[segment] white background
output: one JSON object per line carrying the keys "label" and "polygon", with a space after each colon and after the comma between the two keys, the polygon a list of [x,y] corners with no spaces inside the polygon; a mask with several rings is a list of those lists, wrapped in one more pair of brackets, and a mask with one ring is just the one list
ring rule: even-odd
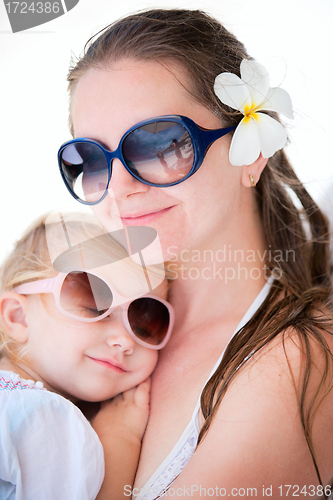
{"label": "white background", "polygon": [[144,8],[162,7],[199,8],[207,11],[219,19],[244,42],[250,54],[270,71],[272,87],[281,84],[292,96],[296,119],[290,124],[289,133],[292,141],[287,150],[297,172],[317,201],[325,206],[333,188],[333,174],[331,150],[333,133],[332,114],[333,76],[331,58],[333,43],[333,2],[329,0],[230,0],[206,0],[202,2],[173,0],[143,2],[132,0],[80,0],[79,4],[64,16],[40,26],[14,35],[11,31],[4,4],[0,3],[0,125],[1,157],[0,206],[0,260],[6,255],[27,225],[41,213],[64,206],[76,209],[78,205],[70,196],[61,180],[57,165],[56,154],[59,146],[70,137],[67,125],[67,91],[66,76],[72,52],[79,56],[87,39],[97,31],[119,17]]}

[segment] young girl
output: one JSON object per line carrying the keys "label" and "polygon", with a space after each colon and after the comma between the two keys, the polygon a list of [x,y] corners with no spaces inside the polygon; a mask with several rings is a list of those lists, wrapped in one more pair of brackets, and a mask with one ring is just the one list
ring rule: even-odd
{"label": "young girl", "polygon": [[[1,331],[0,356],[0,499],[66,500],[103,499],[107,490],[109,499],[124,497],[124,487],[132,485],[149,410],[149,377],[157,362],[157,350],[165,345],[170,336],[173,319],[172,309],[163,298],[166,292],[165,279],[153,294],[143,295],[142,270],[108,234],[103,240],[96,237],[95,224],[90,217],[78,216],[66,222],[66,230],[73,230],[88,241],[97,256],[95,269],[88,269],[74,261],[64,272],[56,273],[51,264],[44,217],[35,223],[18,243],[2,267],[0,305]],[[74,403],[82,401],[95,402],[107,401],[114,398],[111,402],[103,403],[102,408],[92,422],[95,431]],[[50,224],[48,234],[56,245],[57,226]],[[108,256],[110,263],[99,266],[102,256]],[[106,479],[103,485],[105,460]],[[87,256],[81,252],[82,261]]]}

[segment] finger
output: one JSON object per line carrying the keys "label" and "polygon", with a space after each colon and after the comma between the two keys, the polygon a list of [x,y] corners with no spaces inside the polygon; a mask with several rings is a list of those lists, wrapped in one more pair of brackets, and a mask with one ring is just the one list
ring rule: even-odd
{"label": "finger", "polygon": [[137,386],[134,396],[134,402],[140,406],[144,406],[148,404],[150,399],[150,387],[151,383],[150,378],[148,379]]}
{"label": "finger", "polygon": [[134,399],[135,392],[136,388],[135,387],[133,388],[127,390],[122,393],[124,401],[133,401]]}
{"label": "finger", "polygon": [[102,402],[101,403],[101,409],[102,409],[111,405],[115,405],[123,400],[123,393],[121,393],[116,396],[110,399],[106,400]]}

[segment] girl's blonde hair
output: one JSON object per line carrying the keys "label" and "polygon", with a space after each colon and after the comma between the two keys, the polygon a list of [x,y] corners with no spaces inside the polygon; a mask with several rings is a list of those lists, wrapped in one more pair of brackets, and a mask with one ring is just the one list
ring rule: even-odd
{"label": "girl's blonde hair", "polygon": [[[13,290],[18,285],[32,281],[49,278],[55,274],[49,256],[45,234],[45,223],[47,216],[46,214],[38,219],[30,226],[29,226],[8,257],[3,263],[0,270],[0,293]],[[16,361],[23,356],[22,346],[8,335],[0,319],[0,356],[5,356],[14,361]]]}
{"label": "girl's blonde hair", "polygon": [[[52,264],[49,250],[50,236],[54,239],[53,245],[57,245],[59,237],[59,218],[56,213],[54,218],[51,214],[44,214],[30,225],[0,268],[0,294],[13,290],[19,285],[30,282],[55,277],[57,273]],[[93,243],[90,249],[93,253],[96,261],[103,262],[107,256],[112,256],[112,261],[121,261],[129,256],[124,247],[113,238],[111,233],[107,234],[97,219],[92,215],[81,213],[66,213],[66,227],[73,239],[78,238],[79,241],[91,240]],[[0,358],[4,356],[15,362],[26,356],[26,347],[9,336],[0,319]],[[147,272],[152,283],[161,283],[165,276],[164,265],[152,265],[146,267],[145,272],[147,278]],[[142,276],[142,267],[130,259],[126,259],[126,269],[135,277],[139,271]],[[97,238],[102,235],[106,236],[103,238]]]}

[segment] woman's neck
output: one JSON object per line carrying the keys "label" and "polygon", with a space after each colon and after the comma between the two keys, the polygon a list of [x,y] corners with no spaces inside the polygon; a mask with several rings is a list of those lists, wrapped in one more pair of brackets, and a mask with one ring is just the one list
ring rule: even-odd
{"label": "woman's neck", "polygon": [[171,274],[170,300],[175,307],[176,319],[180,317],[183,324],[198,324],[206,317],[241,317],[256,297],[266,282],[270,274],[269,265],[272,259],[271,250],[267,246],[261,230],[261,225],[256,216],[251,216],[230,234],[214,235],[210,240],[192,249],[183,250],[180,254],[177,262],[172,262],[170,266]]}

